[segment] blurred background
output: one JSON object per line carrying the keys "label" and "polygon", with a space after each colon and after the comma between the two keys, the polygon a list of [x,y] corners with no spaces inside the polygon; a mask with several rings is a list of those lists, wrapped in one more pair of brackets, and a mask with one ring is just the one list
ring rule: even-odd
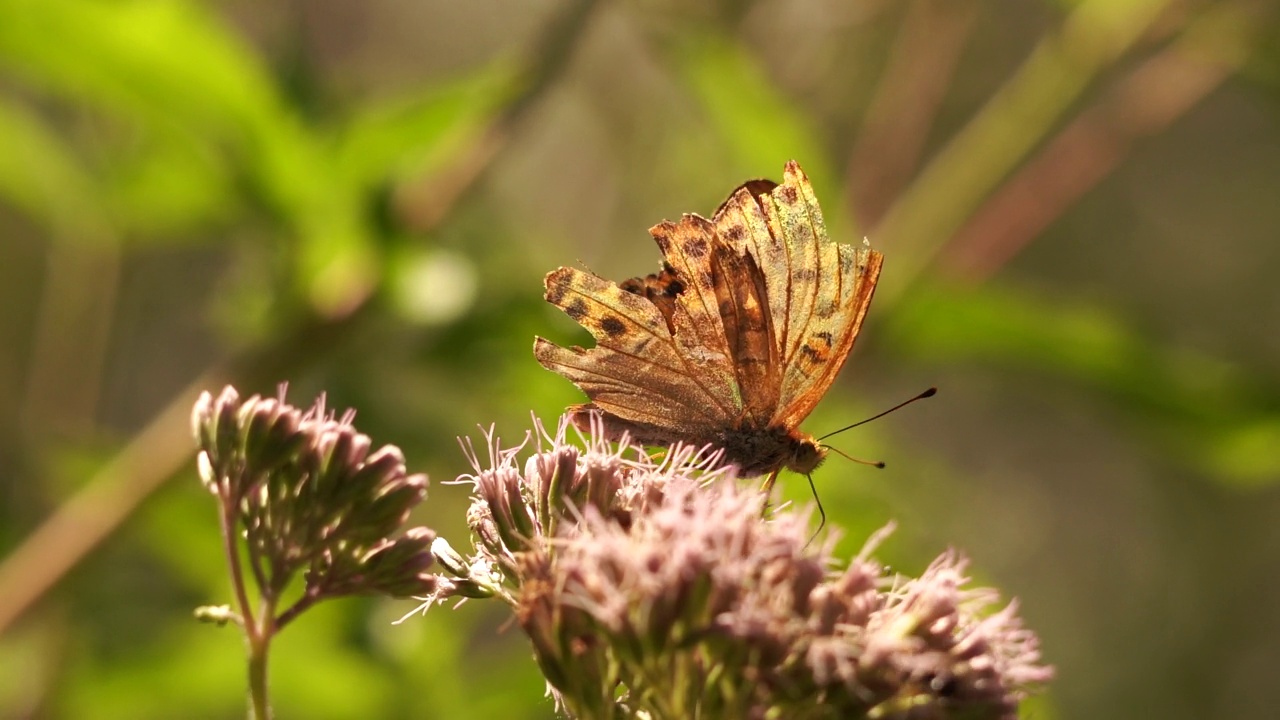
{"label": "blurred background", "polygon": [[[549,421],[580,393],[531,359],[532,336],[585,343],[586,333],[541,299],[544,273],[577,263],[616,280],[657,270],[647,227],[685,212],[708,214],[742,180],[779,176],[787,158],[805,166],[838,240],[869,238],[887,256],[881,286],[851,362],[804,429],[822,435],[937,384],[939,396],[832,440],[845,453],[888,462],[880,472],[833,457],[813,477],[847,557],[889,519],[900,527],[878,554],[912,574],[951,545],[971,555],[977,580],[1017,599],[1059,677],[1026,718],[1248,718],[1269,716],[1280,703],[1280,490],[1280,7],[1263,0],[831,0],[708,2],[524,2],[0,0],[0,628],[0,718],[243,718],[245,657],[239,633],[194,623],[192,608],[230,599],[213,503],[197,482],[187,418],[198,391],[233,383],[244,393],[274,394],[281,381],[299,406],[323,392],[378,443],[394,443],[435,482],[418,518],[464,548],[467,488],[444,484],[469,469],[455,441],[491,424],[515,443],[537,415]],[[277,639],[271,660],[275,708],[285,718],[550,718],[553,712],[522,636],[495,602],[444,608],[394,628],[411,603],[360,599],[322,604]],[[783,494],[806,502],[804,478],[783,476]]]}

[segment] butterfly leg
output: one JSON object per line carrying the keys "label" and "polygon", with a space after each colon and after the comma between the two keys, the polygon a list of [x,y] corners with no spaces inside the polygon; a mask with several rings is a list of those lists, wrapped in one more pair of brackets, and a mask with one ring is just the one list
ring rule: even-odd
{"label": "butterfly leg", "polygon": [[819,496],[813,483],[811,475],[806,475],[814,500],[820,515],[820,523],[813,536],[809,539],[810,544],[819,534],[825,525],[826,519],[825,511],[821,502]]}
{"label": "butterfly leg", "polygon": [[767,517],[770,509],[772,490],[779,474],[781,470],[774,470],[766,479],[762,487],[761,492],[765,497],[765,501],[762,507],[762,518]]}
{"label": "butterfly leg", "polygon": [[[819,496],[813,483],[811,475],[806,475],[812,495],[820,515],[820,522],[809,542],[811,543],[818,535],[825,526],[826,520],[825,510],[822,504]],[[762,517],[767,517],[770,505],[772,491],[781,470],[775,470],[766,479],[761,491],[765,495],[766,500],[762,510]]]}

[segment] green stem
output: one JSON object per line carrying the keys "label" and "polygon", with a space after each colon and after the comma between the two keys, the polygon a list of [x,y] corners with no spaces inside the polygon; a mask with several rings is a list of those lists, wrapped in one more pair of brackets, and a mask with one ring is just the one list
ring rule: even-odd
{"label": "green stem", "polygon": [[270,644],[274,630],[271,619],[274,613],[270,607],[263,607],[261,626],[249,626],[248,638],[250,655],[249,660],[250,716],[253,720],[269,720],[271,716],[268,688],[268,665]]}
{"label": "green stem", "polygon": [[220,515],[220,528],[238,610],[247,633],[252,633],[256,625],[255,614],[249,601],[239,552],[236,542],[237,535],[236,508],[225,500]]}
{"label": "green stem", "polygon": [[319,593],[308,592],[295,603],[280,614],[275,623],[274,631],[278,632],[303,612],[315,604],[320,598]]}
{"label": "green stem", "polygon": [[237,540],[236,507],[231,503],[224,503],[220,517],[222,535],[232,580],[233,589],[243,623],[249,654],[248,664],[250,717],[254,720],[267,720],[271,717],[268,688],[268,664],[270,643],[275,632],[275,597],[266,594],[272,592],[264,583],[259,587],[264,596],[256,614],[249,600]]}
{"label": "green stem", "polygon": [[1054,128],[1095,78],[1137,43],[1170,2],[1166,0],[1136,0],[1120,3],[1109,0],[1087,0],[1071,12],[1060,31],[1042,40],[1020,69],[930,163],[875,230],[872,240],[894,251],[894,272],[879,287],[881,302],[902,292],[981,202]]}

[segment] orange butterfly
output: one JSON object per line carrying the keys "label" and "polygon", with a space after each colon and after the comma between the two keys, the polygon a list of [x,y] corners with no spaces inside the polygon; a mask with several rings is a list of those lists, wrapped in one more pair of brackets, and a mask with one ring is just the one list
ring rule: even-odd
{"label": "orange butterfly", "polygon": [[688,213],[678,223],[664,222],[649,230],[665,257],[659,273],[617,284],[585,271],[562,267],[546,275],[546,299],[593,333],[596,348],[562,347],[538,337],[533,351],[540,364],[568,378],[587,394],[592,403],[570,407],[579,425],[585,425],[585,411],[600,411],[607,434],[617,439],[625,432],[641,444],[668,445],[678,441],[722,448],[725,462],[737,465],[744,476],[770,473],[769,486],[783,467],[808,476],[823,460],[827,449],[798,428],[833,382],[853,346],[871,300],[881,268],[882,254],[868,248],[837,244],[828,238],[821,211],[806,175],[794,161],[786,165],[783,184],[757,179],[736,189],[710,219]]}

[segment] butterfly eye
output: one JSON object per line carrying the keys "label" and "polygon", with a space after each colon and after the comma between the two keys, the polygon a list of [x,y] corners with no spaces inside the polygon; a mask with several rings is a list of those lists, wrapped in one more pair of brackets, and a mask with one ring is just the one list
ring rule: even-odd
{"label": "butterfly eye", "polygon": [[808,475],[818,467],[826,457],[826,449],[813,440],[809,439],[804,439],[796,445],[791,457],[788,462],[787,467],[798,474]]}

